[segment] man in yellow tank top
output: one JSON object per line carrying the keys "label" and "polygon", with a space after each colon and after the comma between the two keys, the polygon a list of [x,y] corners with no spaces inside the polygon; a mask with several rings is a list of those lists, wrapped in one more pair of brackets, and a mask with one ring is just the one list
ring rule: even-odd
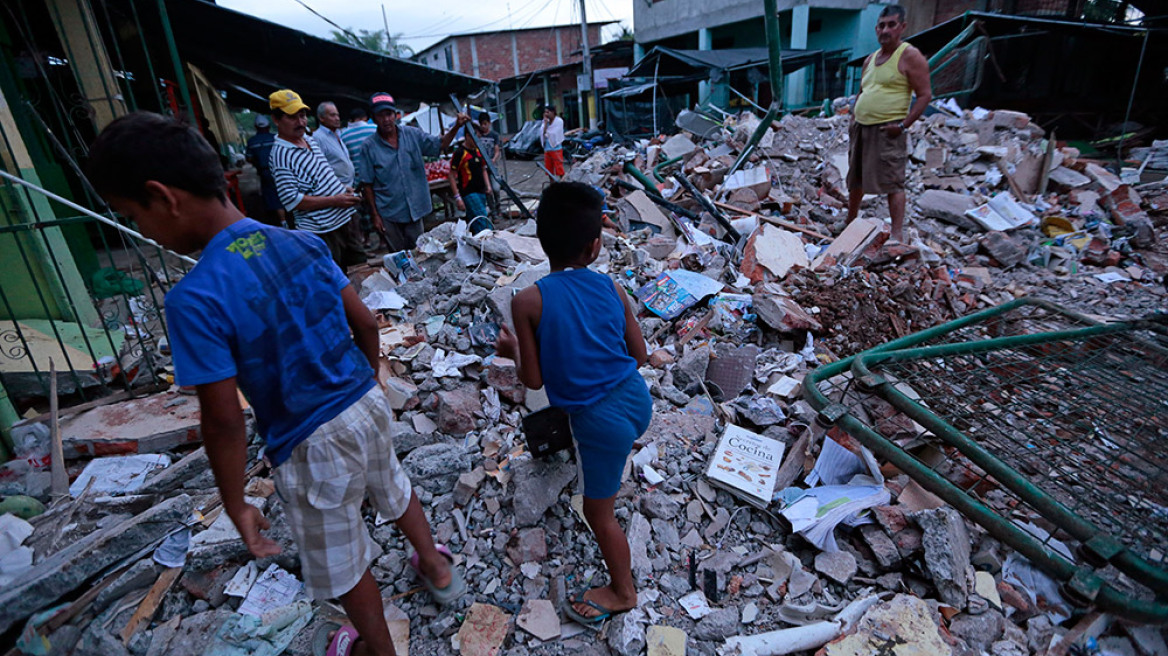
{"label": "man in yellow tank top", "polygon": [[[907,128],[921,116],[932,97],[928,62],[917,48],[901,40],[906,24],[904,7],[889,4],[881,12],[875,29],[881,48],[868,57],[864,65],[860,92],[857,97],[850,129],[849,170],[847,180],[849,191],[848,222],[856,218],[864,194],[887,194],[892,225],[891,239],[902,241],[905,206],[905,171],[907,160]],[[910,109],[910,100],[913,93],[917,96]]]}

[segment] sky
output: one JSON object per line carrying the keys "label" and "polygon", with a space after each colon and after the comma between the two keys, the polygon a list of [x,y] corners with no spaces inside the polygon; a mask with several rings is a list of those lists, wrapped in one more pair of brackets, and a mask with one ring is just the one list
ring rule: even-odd
{"label": "sky", "polygon": [[[383,3],[390,32],[403,34],[402,41],[417,52],[453,33],[559,25],[579,22],[579,0],[424,0],[420,2],[393,0],[382,3],[370,0],[299,0],[335,23],[351,29],[379,30],[384,27],[381,8]],[[295,0],[216,0],[219,5],[249,14],[318,36],[328,38],[333,27]],[[618,20],[631,29],[633,21],[633,2],[642,0],[585,0],[588,21]],[[605,30],[605,40],[614,38],[620,27],[614,26]]]}

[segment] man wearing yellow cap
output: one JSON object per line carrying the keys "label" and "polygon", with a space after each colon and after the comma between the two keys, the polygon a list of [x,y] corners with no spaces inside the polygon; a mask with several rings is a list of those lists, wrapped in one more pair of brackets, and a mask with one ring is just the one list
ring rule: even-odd
{"label": "man wearing yellow cap", "polygon": [[[848,222],[856,218],[864,194],[887,194],[891,223],[891,238],[898,241],[902,240],[905,206],[905,171],[907,160],[907,128],[922,115],[932,98],[928,63],[920,50],[900,40],[907,26],[904,7],[889,4],[880,14],[876,27],[877,38],[881,48],[868,57],[864,65],[860,92],[857,96],[850,133],[849,169],[847,182],[849,189]],[[910,107],[911,96],[915,92],[917,98]]]}
{"label": "man wearing yellow cap", "polygon": [[367,257],[357,235],[349,226],[361,198],[339,180],[312,136],[307,134],[308,107],[295,92],[286,89],[274,92],[269,97],[273,120],[277,128],[277,136],[273,144],[269,161],[280,201],[291,214],[296,228],[316,234],[325,242],[338,266],[342,268],[364,262]]}

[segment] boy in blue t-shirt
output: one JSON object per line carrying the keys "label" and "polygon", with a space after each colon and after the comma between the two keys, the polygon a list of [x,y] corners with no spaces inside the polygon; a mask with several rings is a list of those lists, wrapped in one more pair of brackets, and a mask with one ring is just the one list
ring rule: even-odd
{"label": "boy in blue t-shirt", "polygon": [[595,626],[613,614],[634,608],[637,603],[628,542],[613,512],[624,466],[633,444],[648,428],[652,414],[652,401],[637,368],[647,361],[646,345],[626,293],[609,278],[587,268],[600,254],[603,198],[597,191],[584,183],[553,183],[543,191],[537,214],[537,236],[550,261],[551,273],[519,293],[512,300],[515,333],[504,327],[496,347],[501,356],[515,359],[522,382],[530,388],[544,387],[552,405],[568,411],[584,481],[584,515],[595,536],[609,570],[611,585],[588,590],[563,610],[577,622]]}
{"label": "boy in blue t-shirt", "polygon": [[196,131],[175,120],[139,111],[107,125],[90,150],[90,177],[97,190],[117,211],[137,223],[143,233],[180,254],[203,250],[199,263],[166,295],[166,310],[177,383],[196,388],[200,404],[202,436],[225,509],[254,557],[275,556],[280,546],[260,532],[270,527],[262,512],[244,501],[247,448],[246,424],[236,390],[241,388],[251,405],[300,556],[306,589],[314,599],[339,598],[353,625],[321,638],[337,654],[394,654],[379,590],[368,566],[381,552],[365,527],[360,508],[367,493],[377,511],[395,520],[416,551],[411,562],[439,604],[453,601],[466,590],[447,549],[433,544],[429,523],[394,452],[389,432],[393,414],[374,377],[378,351],[378,325],[318,236],[268,226],[244,217],[227,199],[219,157]]}

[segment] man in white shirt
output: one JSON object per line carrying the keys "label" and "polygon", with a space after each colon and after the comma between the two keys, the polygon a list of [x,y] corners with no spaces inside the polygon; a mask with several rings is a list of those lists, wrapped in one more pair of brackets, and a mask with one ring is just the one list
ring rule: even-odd
{"label": "man in white shirt", "polygon": [[563,177],[565,173],[562,144],[564,140],[564,126],[563,119],[557,116],[556,108],[550,104],[544,106],[541,141],[544,151],[544,165],[551,174],[558,177]]}
{"label": "man in white shirt", "polygon": [[337,177],[343,184],[352,187],[354,178],[354,167],[348,152],[341,138],[341,121],[339,111],[334,103],[326,101],[317,106],[317,116],[319,127],[313,135],[325,157]]}

